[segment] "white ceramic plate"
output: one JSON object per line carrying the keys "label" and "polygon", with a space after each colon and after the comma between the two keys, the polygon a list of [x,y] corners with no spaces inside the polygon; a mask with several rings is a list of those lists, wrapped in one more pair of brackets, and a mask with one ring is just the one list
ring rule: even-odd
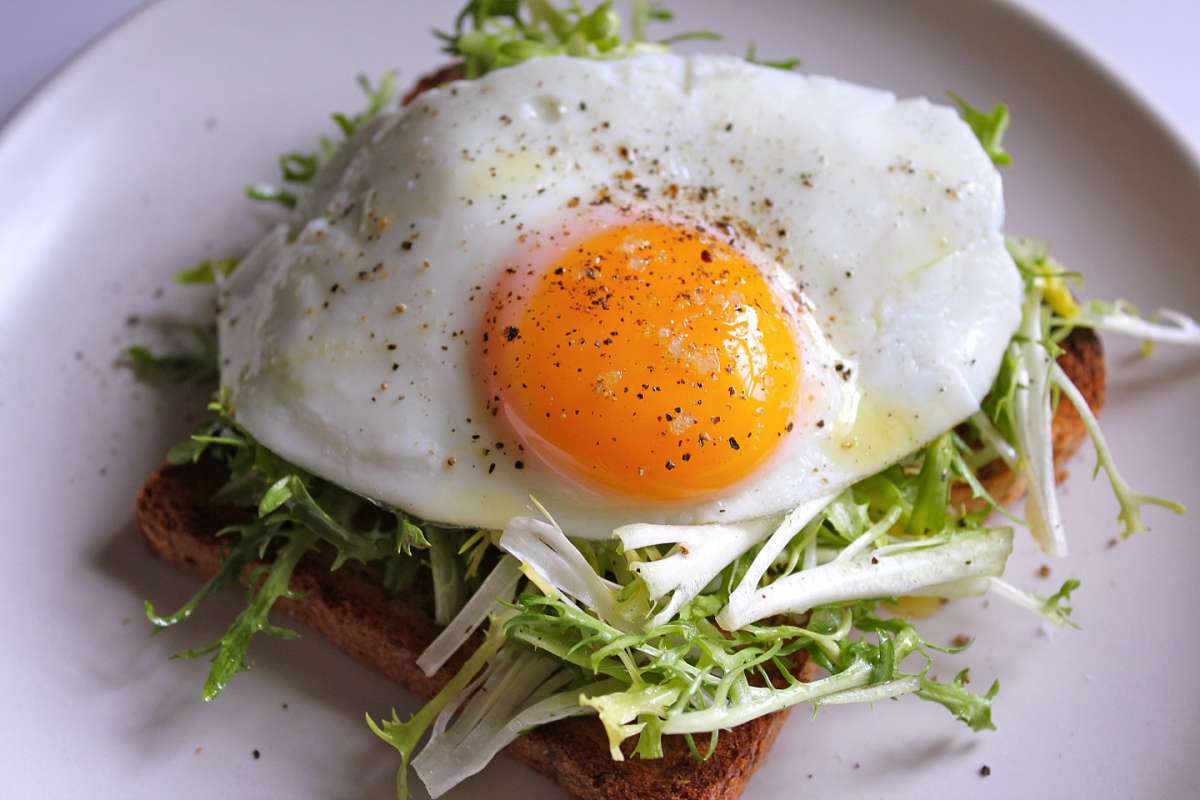
{"label": "white ceramic plate", "polygon": [[[4,686],[0,763],[8,797],[389,797],[395,759],[362,725],[362,712],[414,707],[402,691],[310,636],[296,643],[256,642],[256,668],[209,707],[198,700],[205,664],[168,662],[171,652],[214,636],[240,605],[236,596],[218,598],[195,622],[151,639],[140,611],[144,597],[168,606],[190,596],[196,584],[148,555],[132,531],[132,501],[139,483],[197,417],[185,394],[141,388],[112,364],[122,345],[161,337],[159,322],[203,316],[204,293],[172,286],[173,271],[202,258],[238,253],[263,230],[268,215],[240,197],[247,180],[273,177],[275,155],[330,131],[327,111],[358,107],[353,75],[398,68],[404,81],[443,61],[428,30],[447,23],[451,9],[394,0],[342,3],[263,0],[247,3],[177,0],[141,12],[65,69],[12,122],[0,138],[0,412],[5,570],[0,575],[0,685]],[[1110,549],[1116,506],[1104,484],[1090,481],[1090,454],[1078,461],[1064,501],[1074,554],[1045,581],[1033,573],[1044,560],[1025,542],[1011,563],[1011,579],[1046,592],[1070,574],[1084,580],[1075,611],[1083,630],[1048,634],[1031,617],[979,600],[956,603],[926,627],[936,635],[974,634],[979,643],[952,664],[971,664],[980,685],[1001,676],[996,733],[972,734],[936,707],[916,701],[795,715],[747,796],[1182,797],[1200,783],[1200,695],[1194,689],[1200,663],[1194,620],[1200,601],[1198,519],[1150,512],[1154,533]],[[1176,140],[1107,74],[1036,22],[1002,4],[922,2],[717,3],[677,2],[684,23],[728,31],[733,52],[754,39],[764,55],[803,55],[808,70],[934,98],[950,87],[982,103],[1001,97],[1013,107],[1015,166],[1005,172],[1011,230],[1050,238],[1060,259],[1087,273],[1087,293],[1200,312],[1200,173]],[[1200,356],[1162,348],[1150,362],[1134,359],[1135,345],[1109,340],[1110,396],[1103,423],[1122,465],[1138,485],[1196,504]],[[557,797],[552,785],[504,758],[452,796],[502,798]]]}

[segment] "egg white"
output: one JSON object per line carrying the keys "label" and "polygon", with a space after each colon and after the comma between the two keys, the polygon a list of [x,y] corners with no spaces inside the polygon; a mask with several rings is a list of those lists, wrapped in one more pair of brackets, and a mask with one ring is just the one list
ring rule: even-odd
{"label": "egg white", "polygon": [[[657,55],[612,62],[559,58],[537,60],[426,93],[407,109],[371,122],[323,169],[294,222],[269,233],[220,289],[221,382],[231,387],[238,420],[270,449],[330,481],[433,521],[494,529],[527,510],[533,493],[572,536],[606,537],[621,524],[731,522],[778,512],[874,473],[947,430],[979,407],[1020,318],[1020,280],[1002,239],[1003,201],[1000,178],[968,127],[949,108],[827,78],[801,76],[727,57]],[[654,504],[592,491],[544,468],[487,414],[476,370],[479,327],[491,287],[504,270],[538,249],[554,249],[562,226],[624,209],[719,225],[804,307],[798,327],[804,376],[796,427],[764,467],[722,496],[699,503]]]}

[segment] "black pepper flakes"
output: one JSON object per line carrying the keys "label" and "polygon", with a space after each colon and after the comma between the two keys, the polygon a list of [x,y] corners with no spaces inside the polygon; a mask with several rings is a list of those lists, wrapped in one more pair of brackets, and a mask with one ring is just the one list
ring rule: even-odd
{"label": "black pepper flakes", "polygon": [[991,770],[990,766],[985,764],[980,767],[979,772],[980,777],[987,777],[991,775]]}

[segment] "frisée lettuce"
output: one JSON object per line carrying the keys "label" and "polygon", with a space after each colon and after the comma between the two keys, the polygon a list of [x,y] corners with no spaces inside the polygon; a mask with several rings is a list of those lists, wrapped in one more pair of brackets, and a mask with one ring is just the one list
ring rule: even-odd
{"label": "fris\u00e9e lettuce", "polygon": [[[437,695],[411,719],[366,717],[371,730],[400,753],[397,795],[407,797],[410,764],[435,797],[475,772],[524,730],[567,717],[592,714],[605,729],[613,759],[662,757],[664,736],[682,736],[697,759],[710,758],[723,730],[799,704],[819,707],[914,697],[939,704],[973,730],[994,729],[991,712],[1000,683],[975,693],[965,670],[946,683],[934,678],[935,654],[962,650],[925,640],[913,622],[888,610],[901,597],[959,598],[990,593],[1056,624],[1070,626],[1072,578],[1048,598],[1013,585],[1002,578],[1017,528],[1026,528],[1047,555],[1067,554],[1067,530],[1057,503],[1052,427],[1056,404],[1065,400],[1078,410],[1118,502],[1123,536],[1146,530],[1141,508],[1151,504],[1182,513],[1177,503],[1134,490],[1122,476],[1087,400],[1056,361],[1072,329],[1086,327],[1161,342],[1200,346],[1200,325],[1176,311],[1162,310],[1144,319],[1130,303],[1077,302],[1070,288],[1074,277],[1037,242],[1013,238],[1008,246],[1025,285],[1022,320],[979,412],[889,468],[844,489],[770,517],[713,525],[628,524],[600,542],[576,538],[533,498],[531,515],[511,519],[503,530],[466,531],[420,519],[330,483],[279,458],[240,427],[227,391],[218,390],[210,421],[167,455],[173,464],[219,461],[228,476],[212,501],[232,507],[238,520],[220,532],[231,542],[219,572],[176,612],[163,616],[148,602],[145,615],[156,629],[184,622],[205,598],[225,586],[245,584],[248,605],[218,640],[180,653],[180,657],[212,656],[203,698],[212,701],[249,665],[248,647],[257,634],[293,639],[297,632],[271,624],[268,613],[280,599],[295,599],[298,569],[339,569],[352,560],[368,566],[388,594],[401,592],[418,581],[431,584],[441,633],[416,662],[431,676],[461,650],[470,654]],[[653,3],[636,2],[629,36],[611,5],[558,7],[544,0],[471,0],[441,40],[469,78],[545,55],[611,59],[665,48],[684,38],[715,38],[706,31],[651,42],[646,30],[671,14]],[[133,347],[124,357],[143,377],[206,381],[217,376],[217,342],[198,333],[199,353],[161,356]],[[340,144],[324,138],[316,151],[281,156],[282,185],[252,184],[249,196],[292,209]],[[994,164],[1012,163],[1002,141],[1011,116],[1002,102],[986,113],[951,95]],[[1004,463],[1026,480],[1024,519],[999,505],[986,489],[985,469]],[[393,102],[394,78],[360,81],[368,106],[358,115],[333,115],[344,138]],[[203,263],[177,276],[183,284],[217,284],[238,266],[231,259]]]}

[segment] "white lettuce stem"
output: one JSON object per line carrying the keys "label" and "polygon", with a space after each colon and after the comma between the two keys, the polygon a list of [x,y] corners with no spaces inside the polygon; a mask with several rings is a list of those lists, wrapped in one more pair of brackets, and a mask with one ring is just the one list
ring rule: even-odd
{"label": "white lettuce stem", "polygon": [[625,552],[642,547],[669,543],[678,545],[674,553],[654,561],[633,563],[630,568],[645,584],[653,601],[671,595],[670,602],[647,622],[649,627],[665,624],[673,618],[680,608],[695,597],[731,562],[765,539],[776,527],[777,517],[752,520],[734,525],[715,524],[682,526],[678,525],[632,524],[616,529],[613,535],[620,540]]}
{"label": "white lettuce stem", "polygon": [[731,595],[731,602],[737,597],[744,602],[757,588],[763,576],[786,546],[835,498],[837,494],[829,494],[802,504],[789,513],[755,556],[746,573]]}
{"label": "white lettuce stem", "polygon": [[815,702],[818,706],[855,703],[872,703],[895,698],[915,692],[920,688],[920,679],[914,676],[909,676],[884,683],[856,689],[851,689],[828,696]]}
{"label": "white lettuce stem", "polygon": [[1011,469],[1016,466],[1019,456],[1016,450],[1004,437],[986,413],[978,411],[969,419],[978,432],[983,443],[988,450],[992,451],[1006,463]]}
{"label": "white lettuce stem", "polygon": [[1176,502],[1138,492],[1132,489],[1119,472],[1113,459],[1109,448],[1095,416],[1083,395],[1061,368],[1055,363],[1050,371],[1050,379],[1077,410],[1086,427],[1093,442],[1099,465],[1106,473],[1120,506],[1120,518],[1124,526],[1123,537],[1147,530],[1141,516],[1141,506],[1147,504],[1157,505],[1171,510],[1178,514],[1184,513],[1184,506]]}
{"label": "white lettuce stem", "polygon": [[507,650],[495,659],[488,675],[460,708],[449,707],[442,712],[430,740],[412,765],[431,795],[435,798],[486,766],[493,756],[525,728],[510,730],[511,721],[536,708],[542,721],[583,713],[576,702],[574,709],[560,700],[554,706],[558,716],[545,713],[550,710],[542,704],[571,680],[571,672],[560,669],[556,661],[537,654]]}
{"label": "white lettuce stem", "polygon": [[622,587],[596,574],[581,552],[574,546],[555,523],[529,517],[518,517],[511,520],[505,528],[498,546],[519,560],[527,568],[536,572],[542,582],[576,599],[595,611],[602,620],[625,632],[632,632],[639,626],[623,613],[617,596]]}
{"label": "white lettuce stem", "polygon": [[943,545],[889,556],[867,555],[848,562],[832,562],[784,577],[748,596],[734,598],[717,616],[717,622],[727,630],[734,630],[767,617],[784,613],[799,614],[818,606],[845,601],[905,595],[921,589],[974,577],[1001,575],[1012,546],[1011,529],[1000,528],[960,534]]}
{"label": "white lettuce stem", "polygon": [[1140,318],[1128,303],[1119,300],[1110,307],[1097,307],[1089,305],[1078,316],[1064,320],[1064,324],[1077,325],[1130,336],[1143,340],[1195,346],[1200,346],[1200,324],[1186,315],[1170,309],[1158,309],[1148,319]]}
{"label": "white lettuce stem", "polygon": [[909,596],[928,597],[935,597],[945,599],[958,599],[977,596],[985,594],[989,587],[989,577],[972,577],[923,587],[909,592]]}
{"label": "white lettuce stem", "polygon": [[817,537],[814,536],[809,539],[805,548],[802,565],[802,570],[810,570],[814,568],[818,565],[818,548]]}
{"label": "white lettuce stem", "polygon": [[1052,556],[1065,557],[1068,549],[1057,499],[1053,455],[1052,416],[1049,374],[1053,359],[1042,343],[1042,292],[1034,285],[1027,290],[1020,331],[1021,341],[1013,343],[1018,353],[1018,387],[1015,394],[1014,407],[1020,456],[1018,467],[1027,484],[1026,518],[1032,534],[1042,550]]}
{"label": "white lettuce stem", "polygon": [[989,579],[989,588],[996,596],[1033,613],[1054,624],[1066,627],[1077,627],[1070,619],[1069,615],[1070,609],[1062,609],[1050,606],[1045,598],[1034,593],[1023,590],[997,577]]}
{"label": "white lettuce stem", "polygon": [[877,540],[888,533],[900,518],[902,510],[900,506],[894,506],[888,513],[865,532],[848,545],[835,557],[834,561],[851,561],[872,545]]}
{"label": "white lettuce stem", "polygon": [[783,689],[768,687],[750,687],[736,705],[714,707],[702,710],[685,712],[672,717],[663,723],[662,730],[665,734],[701,733],[735,727],[758,717],[790,707],[799,703],[816,701],[822,698],[862,686],[869,682],[872,670],[868,662],[858,659],[842,672],[808,683],[801,682]]}
{"label": "white lettuce stem", "polygon": [[504,556],[459,612],[417,659],[417,664],[427,676],[436,673],[487,618],[500,602],[510,601],[521,574],[519,562],[510,556]]}
{"label": "white lettuce stem", "polygon": [[434,531],[430,537],[430,560],[433,577],[435,608],[435,621],[441,625],[446,625],[457,615],[464,603],[465,588],[460,572],[456,538],[449,531]]}

